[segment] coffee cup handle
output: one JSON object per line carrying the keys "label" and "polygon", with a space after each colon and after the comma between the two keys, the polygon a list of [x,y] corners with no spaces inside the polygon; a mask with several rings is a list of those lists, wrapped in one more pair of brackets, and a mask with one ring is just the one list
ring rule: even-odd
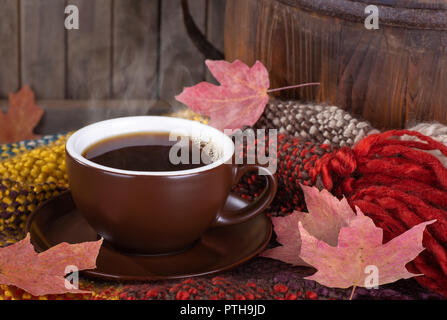
{"label": "coffee cup handle", "polygon": [[266,168],[259,165],[242,165],[236,166],[233,167],[233,185],[237,184],[244,174],[248,172],[258,170],[258,172],[262,172],[266,179],[266,187],[260,196],[253,202],[241,209],[235,210],[224,210],[218,214],[213,226],[227,226],[242,223],[256,216],[269,206],[276,194],[277,188],[277,182],[275,177],[271,171]]}

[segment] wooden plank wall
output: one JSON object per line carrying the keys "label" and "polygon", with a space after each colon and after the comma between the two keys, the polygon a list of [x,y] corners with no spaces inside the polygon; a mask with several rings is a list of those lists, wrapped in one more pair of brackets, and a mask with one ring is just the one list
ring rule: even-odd
{"label": "wooden plank wall", "polygon": [[10,91],[15,91],[19,86],[21,82],[20,71],[19,37],[18,36],[20,30],[19,23],[19,8],[17,4],[17,0],[3,0],[0,5],[1,6],[0,15],[0,97],[6,97]]}
{"label": "wooden plank wall", "polygon": [[[172,97],[181,91],[182,87],[196,83],[205,79],[211,79],[204,66],[204,57],[193,45],[184,29],[180,0],[1,0],[0,5],[0,99],[6,99],[9,92],[17,91],[22,85],[29,84],[35,92],[38,99],[103,100],[117,99],[130,100],[163,100],[172,105],[176,103]],[[189,0],[190,10],[198,26],[215,46],[223,51],[223,28],[225,0]],[[65,30],[64,25],[65,16],[64,9],[67,4],[78,5],[80,16],[80,30]]]}

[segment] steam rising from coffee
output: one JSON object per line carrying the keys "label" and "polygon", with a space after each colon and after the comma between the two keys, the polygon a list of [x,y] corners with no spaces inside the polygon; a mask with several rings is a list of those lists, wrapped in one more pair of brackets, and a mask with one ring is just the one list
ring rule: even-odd
{"label": "steam rising from coffee", "polygon": [[[275,173],[277,168],[277,129],[268,130],[268,138],[264,129],[257,129],[256,132],[252,129],[234,131],[230,130],[224,130],[224,133],[231,137],[235,146],[235,155],[226,163],[241,164],[258,164],[267,168],[271,173]],[[173,130],[169,136],[169,141],[178,141],[171,148],[169,154],[169,161],[173,164],[200,164],[198,163],[210,164],[220,159],[223,155],[224,151],[219,147],[223,145],[222,141],[210,140],[207,136],[202,136],[200,130],[193,130],[189,132],[178,130]],[[195,148],[190,148],[190,141],[197,146]],[[259,175],[264,175],[264,171],[259,171]]]}
{"label": "steam rising from coffee", "polygon": [[[82,81],[78,80],[69,84],[70,99],[89,98],[85,124],[107,119],[125,116],[150,115],[159,115],[169,113],[186,107],[173,98],[186,86],[190,86],[203,80],[205,75],[204,58],[193,45],[184,29],[182,13],[180,6],[171,7],[161,2],[162,18],[158,17],[161,13],[148,12],[148,6],[130,5],[122,6],[127,11],[127,16],[132,16],[132,23],[120,20],[121,15],[116,15],[114,23],[112,38],[113,50],[103,44],[89,43],[87,53],[82,57],[88,70],[88,78],[83,71],[69,70],[84,76]],[[88,63],[92,56],[96,59],[111,60],[111,70],[105,70],[103,64],[96,66]],[[113,100],[112,104],[105,105],[104,100]],[[152,5],[152,11],[157,10],[157,5]],[[82,63],[77,63],[76,68],[83,67]],[[83,29],[88,28],[84,23]]]}

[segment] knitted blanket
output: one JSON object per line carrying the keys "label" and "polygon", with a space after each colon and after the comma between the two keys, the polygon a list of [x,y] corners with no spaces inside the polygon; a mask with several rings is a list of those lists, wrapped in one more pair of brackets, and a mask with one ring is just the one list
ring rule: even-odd
{"label": "knitted blanket", "polygon": [[[351,289],[335,289],[324,287],[313,281],[305,280],[304,277],[313,273],[313,269],[296,267],[274,260],[258,257],[238,267],[217,276],[208,276],[165,281],[153,281],[141,283],[124,283],[95,281],[82,277],[80,283],[82,289],[91,290],[92,294],[75,295],[71,294],[34,297],[23,291],[11,286],[0,285],[0,299],[210,299],[348,299]],[[285,214],[294,208],[302,206],[302,200],[294,188],[286,183],[292,173],[299,184],[308,181],[307,173],[316,159],[334,147],[352,145],[374,129],[367,123],[359,121],[337,107],[314,106],[272,101],[256,126],[265,128],[274,127],[281,131],[280,146],[283,155],[279,160],[278,176],[280,187],[277,198],[268,211],[269,215]],[[36,140],[0,146],[0,246],[6,246],[23,238],[24,223],[29,214],[42,202],[51,198],[68,188],[68,184],[65,166],[64,147],[67,135],[55,135]],[[408,279],[374,289],[357,288],[353,299],[442,299],[439,295],[423,288],[412,279]],[[252,191],[258,190],[257,181],[247,176],[245,181],[235,187],[235,191],[248,199],[256,195]],[[174,114],[206,123],[206,120],[188,112]],[[302,142],[294,143],[292,137],[300,136]],[[274,238],[270,246],[276,245]],[[285,114],[281,109],[290,110]]]}

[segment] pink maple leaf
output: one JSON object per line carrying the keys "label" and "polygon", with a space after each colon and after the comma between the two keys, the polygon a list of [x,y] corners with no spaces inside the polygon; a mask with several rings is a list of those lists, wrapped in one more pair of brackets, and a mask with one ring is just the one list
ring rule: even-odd
{"label": "pink maple leaf", "polygon": [[4,248],[0,248],[0,284],[13,285],[22,289],[35,296],[51,294],[60,294],[68,292],[75,293],[90,293],[87,291],[65,287],[65,271],[67,266],[75,266],[80,270],[96,268],[96,259],[103,240],[75,244],[61,243],[41,253],[36,253],[30,241],[29,233],[24,239],[14,244]]}
{"label": "pink maple leaf", "polygon": [[242,128],[244,125],[251,126],[260,118],[269,99],[268,93],[281,90],[311,85],[316,85],[317,83],[304,84],[269,90],[269,78],[268,71],[262,63],[257,61],[251,68],[237,59],[232,63],[222,60],[218,61],[206,60],[205,62],[211,72],[221,85],[217,86],[211,83],[203,82],[191,87],[184,88],[183,92],[175,97],[179,101],[185,104],[193,111],[210,117],[210,125],[222,130],[227,129],[231,131]]}
{"label": "pink maple leaf", "polygon": [[309,212],[307,213],[296,211],[285,217],[275,217],[271,219],[277,236],[277,241],[282,245],[262,252],[262,256],[279,260],[293,265],[302,266],[309,265],[299,257],[301,246],[301,237],[297,223],[301,222],[306,230],[312,235],[318,239],[322,240],[331,245],[337,245],[339,231],[343,227],[348,225],[350,221],[355,215],[345,198],[340,201],[328,191],[324,189],[321,191],[314,187],[309,187],[301,185],[305,198],[306,205]]}
{"label": "pink maple leaf", "polygon": [[207,82],[202,82],[192,87],[185,88],[181,94],[174,97],[179,101],[189,106],[191,110],[211,117],[210,124],[220,130],[241,128],[245,125],[253,125],[260,117],[269,99],[267,92],[269,85],[269,80],[268,73],[263,64],[257,61],[252,68],[237,60],[232,63],[225,61],[216,61],[206,60],[206,64],[211,72],[221,85],[217,86]]}
{"label": "pink maple leaf", "polygon": [[301,235],[301,246],[300,257],[309,264],[317,269],[316,273],[306,279],[313,280],[325,286],[343,288],[354,287],[366,287],[366,278],[370,275],[366,268],[373,265],[378,271],[377,285],[391,283],[401,279],[405,279],[417,276],[406,269],[405,265],[417,257],[420,252],[424,250],[422,243],[423,233],[427,225],[436,222],[434,220],[421,223],[383,245],[383,230],[375,226],[371,218],[367,217],[357,208],[357,216],[350,222],[349,226],[341,228],[337,246],[331,246],[325,242],[314,237],[306,230],[300,221],[299,226],[299,231]]}
{"label": "pink maple leaf", "polygon": [[288,216],[272,218],[277,241],[282,245],[265,251],[261,255],[295,265],[305,265],[314,267],[318,271],[307,279],[316,281],[325,286],[344,288],[353,287],[353,291],[358,286],[366,286],[366,278],[370,274],[366,267],[372,266],[378,269],[377,285],[389,283],[399,280],[417,276],[406,269],[405,265],[414,259],[423,249],[422,242],[423,232],[428,224],[434,223],[435,220],[423,222],[383,245],[383,230],[375,226],[373,220],[366,216],[357,208],[357,215],[351,208],[345,198],[339,200],[326,190],[319,191],[316,187],[301,186],[304,193],[306,203],[309,213],[295,212]]}

